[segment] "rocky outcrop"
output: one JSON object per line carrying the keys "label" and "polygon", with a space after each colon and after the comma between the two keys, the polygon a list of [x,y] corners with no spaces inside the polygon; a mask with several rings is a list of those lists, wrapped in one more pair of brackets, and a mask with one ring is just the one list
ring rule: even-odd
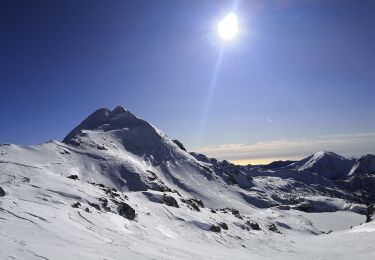
{"label": "rocky outcrop", "polygon": [[171,196],[164,194],[163,197],[163,202],[167,205],[173,207],[179,208],[179,206],[175,198]]}
{"label": "rocky outcrop", "polygon": [[6,195],[6,193],[2,187],[0,187],[0,197],[2,197]]}
{"label": "rocky outcrop", "polygon": [[276,233],[281,233],[278,229],[275,224],[272,223],[268,225],[268,230],[269,230]]}
{"label": "rocky outcrop", "polygon": [[73,180],[77,180],[80,178],[76,175],[71,175],[66,178],[68,178]]}
{"label": "rocky outcrop", "polygon": [[258,223],[247,221],[246,222],[246,223],[251,229],[256,230],[261,230],[261,229]]}
{"label": "rocky outcrop", "polygon": [[226,230],[228,230],[228,225],[226,223],[222,222],[217,224],[223,229]]}
{"label": "rocky outcrop", "polygon": [[179,148],[185,151],[187,151],[183,144],[179,141],[179,140],[176,139],[172,140]]}
{"label": "rocky outcrop", "polygon": [[198,199],[190,198],[192,199],[182,199],[181,201],[187,204],[193,209],[196,211],[200,211],[200,208],[204,208],[204,205],[202,201]]}
{"label": "rocky outcrop", "polygon": [[372,204],[368,206],[366,214],[366,223],[373,221],[374,210],[375,212],[374,204]]}
{"label": "rocky outcrop", "polygon": [[73,203],[71,206],[74,208],[79,208],[81,206],[80,202],[75,202],[77,203]]}
{"label": "rocky outcrop", "polygon": [[221,231],[221,227],[218,225],[211,225],[210,230],[210,231],[218,233],[222,232]]}
{"label": "rocky outcrop", "polygon": [[127,203],[121,202],[118,206],[118,211],[119,215],[120,215],[130,220],[134,220],[134,219],[136,215],[135,210],[129,205]]}

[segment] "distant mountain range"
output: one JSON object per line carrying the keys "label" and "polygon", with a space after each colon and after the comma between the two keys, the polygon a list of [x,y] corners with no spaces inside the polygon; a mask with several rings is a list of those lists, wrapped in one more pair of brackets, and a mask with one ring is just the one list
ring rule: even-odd
{"label": "distant mountain range", "polygon": [[[337,197],[360,203],[370,204],[375,201],[375,156],[368,154],[357,159],[353,158],[348,159],[332,152],[321,151],[299,161],[276,161],[266,165],[255,165],[239,166],[226,161],[219,161],[213,158],[209,158],[204,155],[191,152],[196,159],[214,166],[216,172],[221,172],[225,173],[229,184],[236,184],[243,188],[250,188],[241,179],[243,174],[252,178],[254,184],[259,178],[278,177],[284,179],[288,179],[290,183],[294,181],[299,188],[305,186],[304,192],[320,193],[323,195]],[[277,204],[285,202],[284,196],[299,196],[295,193],[295,189],[293,187],[284,190],[285,195],[281,196],[277,196],[277,199],[268,198],[268,201]],[[275,192],[281,187],[279,186],[270,188]],[[256,189],[260,188],[259,185],[255,185]],[[291,200],[295,201],[296,197]]]}
{"label": "distant mountain range", "polygon": [[[375,156],[367,154],[357,159],[348,159],[331,152],[319,152],[299,161],[276,161],[266,165],[254,165],[240,166],[192,152],[188,152],[180,141],[172,139],[144,120],[137,117],[122,107],[117,107],[113,110],[103,108],[94,112],[68,134],[62,142],[54,141],[32,146],[5,144],[0,146],[0,202],[0,224],[8,227],[0,235],[0,243],[9,249],[0,252],[0,257],[4,259],[15,254],[21,259],[37,259],[39,254],[48,255],[45,259],[59,259],[53,255],[69,245],[72,249],[70,255],[77,258],[80,254],[85,259],[102,258],[115,259],[122,251],[115,246],[112,252],[105,251],[116,244],[127,245],[121,238],[134,239],[142,246],[127,246],[126,257],[167,258],[167,254],[145,253],[143,247],[150,243],[159,251],[164,245],[159,240],[166,237],[193,243],[195,248],[202,243],[208,247],[213,243],[204,232],[227,232],[225,237],[219,238],[242,248],[237,259],[245,258],[250,254],[246,249],[250,230],[266,229],[266,233],[288,233],[291,229],[317,234],[323,232],[299,215],[279,212],[325,212],[346,211],[365,214],[366,205],[375,202]],[[51,246],[39,248],[34,240]],[[73,244],[88,250],[86,254],[81,254],[79,248]],[[195,235],[199,237],[197,245],[192,242]],[[190,253],[185,253],[180,257],[189,259]],[[277,220],[275,213],[284,215]],[[102,248],[99,254],[93,247]],[[92,245],[86,244],[85,240],[92,241]],[[202,259],[211,256],[203,253]],[[279,222],[282,217],[286,223]]]}

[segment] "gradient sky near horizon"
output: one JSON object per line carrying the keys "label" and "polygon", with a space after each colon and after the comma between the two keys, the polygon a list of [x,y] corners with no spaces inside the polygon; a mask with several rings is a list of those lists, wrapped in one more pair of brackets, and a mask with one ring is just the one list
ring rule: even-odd
{"label": "gradient sky near horizon", "polygon": [[[179,139],[189,149],[238,163],[261,163],[277,159],[298,159],[320,150],[330,150],[350,157],[375,151],[375,0],[318,0],[174,1],[167,0],[107,1],[15,1],[0,1],[0,143],[35,144],[53,139],[62,140],[66,134],[89,114],[101,106],[111,108],[121,105],[158,127],[171,137]],[[217,36],[216,25],[229,11],[238,14],[240,31],[234,41],[224,42]]]}

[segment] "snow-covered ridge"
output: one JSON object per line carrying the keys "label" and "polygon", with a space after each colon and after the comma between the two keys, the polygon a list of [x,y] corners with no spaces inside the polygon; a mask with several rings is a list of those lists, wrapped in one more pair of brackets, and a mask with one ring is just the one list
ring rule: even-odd
{"label": "snow-covered ridge", "polygon": [[314,154],[300,161],[289,166],[291,167],[295,167],[296,170],[301,171],[305,171],[316,172],[320,174],[320,175],[329,179],[345,179],[354,162],[352,159],[348,159],[341,156],[332,152],[322,151]]}
{"label": "snow-covered ridge", "polygon": [[368,154],[361,157],[356,161],[354,165],[350,171],[348,175],[351,176],[366,175],[370,175],[375,173],[375,156],[370,154]]}
{"label": "snow-covered ridge", "polygon": [[[131,113],[127,110],[120,106],[115,107],[112,111],[106,108],[101,108],[97,110],[90,115],[84,120],[76,127],[64,138],[63,142],[67,143],[70,140],[79,134],[82,130],[103,131],[105,132],[113,130],[128,129],[141,126],[143,128],[153,128],[148,122],[136,117]],[[155,128],[154,132],[158,132]]]}
{"label": "snow-covered ridge", "polygon": [[[111,110],[102,107],[86,118],[65,137],[63,142],[55,141],[33,146],[0,145],[0,259],[124,259],[250,259],[270,259],[276,254],[281,258],[298,259],[307,254],[316,259],[346,256],[362,256],[364,260],[375,257],[367,245],[356,241],[372,241],[373,232],[360,232],[372,228],[359,228],[354,232],[348,232],[351,225],[358,225],[364,219],[365,203],[371,202],[374,197],[374,179],[372,157],[359,159],[355,162],[329,152],[318,153],[298,162],[277,162],[270,167],[250,166],[240,166],[195,153],[188,153],[181,142],[173,140],[146,121],[137,117],[121,106]],[[340,224],[330,226],[324,223],[336,218],[342,219]],[[340,244],[340,250],[336,250],[332,245]],[[367,186],[361,185],[365,177]],[[318,216],[314,212],[326,212]],[[325,234],[331,229],[336,232]]]}

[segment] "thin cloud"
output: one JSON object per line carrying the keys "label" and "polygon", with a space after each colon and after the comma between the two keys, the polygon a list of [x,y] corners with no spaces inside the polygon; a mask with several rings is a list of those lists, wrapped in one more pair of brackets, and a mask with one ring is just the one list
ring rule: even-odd
{"label": "thin cloud", "polygon": [[375,153],[375,133],[356,133],[352,134],[332,135],[319,136],[312,138],[307,138],[292,140],[281,140],[260,142],[253,144],[226,144],[197,148],[196,151],[218,159],[233,161],[257,161],[261,160],[268,161],[274,160],[277,158],[284,159],[300,159],[321,150],[332,151],[347,157],[357,157],[367,153]]}

